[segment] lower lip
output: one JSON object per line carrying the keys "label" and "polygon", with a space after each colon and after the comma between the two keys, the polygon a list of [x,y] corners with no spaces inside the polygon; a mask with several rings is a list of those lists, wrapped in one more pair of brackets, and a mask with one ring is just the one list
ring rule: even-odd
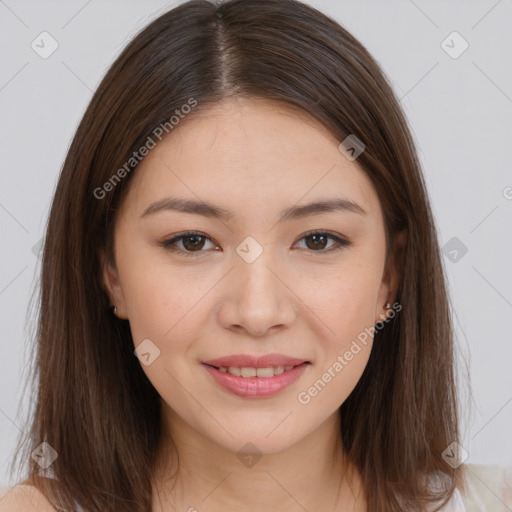
{"label": "lower lip", "polygon": [[206,370],[211,374],[215,381],[224,388],[237,396],[246,397],[253,397],[257,398],[275,395],[298,379],[306,369],[307,363],[303,363],[291,369],[273,377],[244,377],[232,375],[229,373],[221,371],[209,365],[202,363]]}

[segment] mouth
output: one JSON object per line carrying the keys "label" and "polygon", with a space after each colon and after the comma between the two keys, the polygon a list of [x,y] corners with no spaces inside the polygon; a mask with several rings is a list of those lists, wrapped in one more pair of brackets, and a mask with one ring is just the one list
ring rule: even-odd
{"label": "mouth", "polygon": [[[271,378],[291,370],[299,365],[276,366],[262,367],[261,368],[251,367],[222,366],[206,365],[222,372],[239,377],[248,378],[256,377],[261,378]],[[300,364],[310,364],[306,362]]]}
{"label": "mouth", "polygon": [[297,380],[311,363],[303,359],[293,358],[281,355],[270,354],[265,356],[258,357],[239,355],[203,362],[203,366],[213,378],[216,383],[226,390],[238,396],[248,398],[267,397],[277,394]]}

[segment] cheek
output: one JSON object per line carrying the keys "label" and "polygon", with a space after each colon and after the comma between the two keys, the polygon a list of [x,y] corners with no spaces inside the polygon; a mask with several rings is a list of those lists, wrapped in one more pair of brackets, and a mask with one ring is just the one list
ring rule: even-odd
{"label": "cheek", "polygon": [[171,264],[159,257],[144,257],[144,250],[137,255],[126,252],[119,261],[119,271],[133,338],[136,345],[146,338],[153,340],[161,350],[170,353],[183,351],[186,340],[194,339],[196,330],[201,323],[201,317],[204,317],[208,293],[218,280],[218,276],[198,267],[186,270]]}
{"label": "cheek", "polygon": [[333,410],[341,405],[357,384],[367,364],[372,348],[372,328],[375,322],[375,307],[381,276],[376,266],[362,264],[347,266],[322,280],[315,280],[315,286],[303,287],[304,301],[314,313],[310,315],[311,320],[316,326],[311,327],[317,333],[316,342],[317,365],[310,380],[307,384],[312,387],[302,390],[304,394],[298,397],[299,403],[303,404],[315,401],[314,407],[324,410]]}
{"label": "cheek", "polygon": [[376,266],[362,265],[347,265],[323,275],[319,275],[306,279],[302,278],[298,294],[311,311],[310,318],[316,319],[317,324],[323,325],[321,332],[326,336],[320,336],[328,346],[338,346],[343,347],[345,343],[355,337],[364,329],[374,325],[375,319],[375,309],[381,277]]}

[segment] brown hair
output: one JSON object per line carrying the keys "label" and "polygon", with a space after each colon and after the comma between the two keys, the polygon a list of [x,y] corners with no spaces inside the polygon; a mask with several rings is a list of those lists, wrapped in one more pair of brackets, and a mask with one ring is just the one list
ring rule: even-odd
{"label": "brown hair", "polygon": [[[276,100],[310,113],[332,132],[340,142],[353,133],[366,147],[356,162],[370,176],[382,203],[388,240],[397,232],[408,234],[404,251],[399,255],[389,242],[388,253],[400,264],[401,276],[397,298],[404,308],[376,336],[369,362],[356,387],[340,408],[344,449],[362,475],[369,511],[422,511],[428,501],[442,506],[461,482],[460,469],[452,469],[443,460],[442,451],[459,437],[455,386],[452,325],[444,273],[432,214],[414,144],[399,104],[380,67],[361,44],[335,21],[297,0],[231,0],[221,3],[204,0],[191,0],[165,13],[149,24],[127,46],[106,73],[83,117],[64,162],[50,213],[44,249],[34,380],[37,393],[22,461],[28,465],[25,481],[41,489],[56,507],[73,507],[74,501],[89,511],[150,512],[152,495],[151,479],[160,437],[160,397],[143,372],[136,356],[128,322],[113,317],[101,278],[100,249],[113,261],[112,244],[115,215],[136,167],[135,163],[99,200],[96,193],[173,113],[194,98],[198,111],[229,97],[246,96]],[[51,468],[58,481],[42,477],[29,453],[46,440],[59,454]],[[426,484],[425,476],[435,476],[439,484],[437,491]]]}

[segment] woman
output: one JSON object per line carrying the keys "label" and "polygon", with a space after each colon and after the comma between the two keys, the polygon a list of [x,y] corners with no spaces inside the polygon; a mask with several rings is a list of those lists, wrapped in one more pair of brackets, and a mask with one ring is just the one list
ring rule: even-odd
{"label": "woman", "polygon": [[50,213],[44,253],[35,381],[38,390],[31,431],[19,460],[30,463],[22,485],[2,502],[9,510],[25,510],[34,502],[40,510],[126,511],[203,510],[345,510],[362,511],[463,510],[462,448],[459,441],[452,331],[447,294],[434,223],[414,145],[401,109],[379,66],[358,41],[331,19],[296,0],[233,0],[217,5],[206,0],[193,0],[160,16],[133,39],[109,70],[90,103],[65,160]]}

